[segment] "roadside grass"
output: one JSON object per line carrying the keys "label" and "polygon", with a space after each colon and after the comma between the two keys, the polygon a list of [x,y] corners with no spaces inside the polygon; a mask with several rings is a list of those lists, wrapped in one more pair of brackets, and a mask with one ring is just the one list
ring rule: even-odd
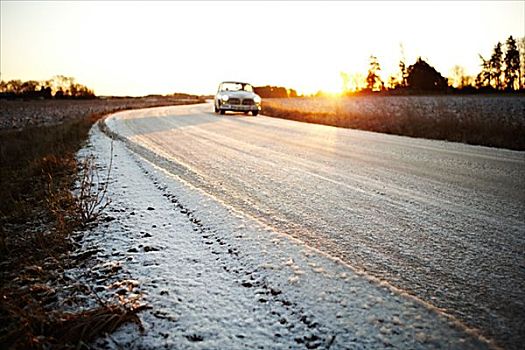
{"label": "roadside grass", "polygon": [[[94,114],[90,108],[80,107],[78,112],[82,117],[72,119],[57,125],[46,125],[18,130],[0,130],[0,335],[0,348],[28,349],[67,348],[88,348],[89,341],[104,333],[109,333],[125,322],[141,323],[136,315],[144,306],[115,301],[102,301],[88,286],[78,287],[76,281],[69,281],[64,271],[82,264],[82,259],[89,259],[89,254],[81,254],[82,258],[75,257],[70,253],[78,246],[72,233],[94,218],[79,203],[79,197],[71,193],[75,185],[90,186],[82,172],[94,167],[90,160],[78,161],[75,154],[87,141],[90,127],[105,114],[127,108],[116,105],[113,110]],[[75,293],[87,295],[96,302],[97,307],[86,309],[78,304],[75,308]],[[145,108],[149,105],[141,105],[136,108]]]}
{"label": "roadside grass", "polygon": [[1,267],[0,288],[2,300],[0,306],[0,348],[10,348],[87,347],[87,342],[103,332],[110,332],[124,322],[137,321],[135,310],[112,304],[73,313],[61,311],[56,304],[58,291],[54,285],[63,277],[62,272],[76,262],[67,258],[67,253],[74,249],[74,243],[69,237],[72,231],[82,224],[75,198],[71,192],[75,182],[78,164],[75,155],[87,138],[90,128],[101,115],[93,115],[86,118],[53,126],[44,126],[15,131],[2,131],[0,141],[0,178],[2,182],[0,189],[0,263]]}
{"label": "roadside grass", "polygon": [[[393,107],[382,99],[395,99],[400,97],[355,97],[355,103],[359,106],[366,104],[366,108],[348,108],[354,98],[350,98],[331,101],[303,98],[297,99],[297,103],[291,103],[285,99],[263,99],[262,114],[269,116],[304,122],[414,137],[458,142],[476,145],[505,148],[517,150],[525,150],[525,96],[503,97],[496,101],[493,97],[482,98],[478,96],[474,97],[463,106],[459,102],[452,107],[445,102],[446,96],[436,96],[431,108],[421,105],[421,97],[404,97],[405,103],[400,103]],[[512,98],[516,108],[516,115],[510,116],[503,111],[498,115],[497,109],[486,103],[509,103]],[[451,97],[459,100],[466,97]]]}

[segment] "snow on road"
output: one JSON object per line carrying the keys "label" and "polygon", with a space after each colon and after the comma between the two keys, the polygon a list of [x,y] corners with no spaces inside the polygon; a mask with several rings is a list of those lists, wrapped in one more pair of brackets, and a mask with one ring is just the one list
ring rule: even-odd
{"label": "snow on road", "polygon": [[[523,255],[525,184],[525,155],[519,152],[400,137],[265,118],[247,118],[232,114],[221,118],[210,113],[210,104],[117,113],[106,121],[110,133],[118,137],[113,186],[113,220],[91,238],[105,247],[107,256],[115,257],[139,283],[153,309],[143,314],[147,334],[136,341],[145,348],[167,343],[180,348],[268,347],[283,348],[377,348],[391,344],[400,348],[436,347],[455,348],[484,347],[484,343],[466,334],[462,326],[450,326],[450,319],[436,312],[435,305],[508,348],[518,348],[523,339],[524,289]],[[108,140],[96,130],[92,140],[98,154],[103,154]],[[114,336],[115,341],[130,343],[131,327]],[[403,290],[416,297],[405,296]]]}
{"label": "snow on road", "polygon": [[525,340],[525,255],[525,153],[500,149],[388,135],[309,124],[264,117],[250,118],[232,114],[220,117],[213,114],[211,105],[196,105],[178,108],[163,108],[120,113],[107,120],[107,126],[125,140],[131,149],[161,168],[276,230],[294,237],[415,296],[440,308],[508,348],[519,349]]}
{"label": "snow on road", "polygon": [[[115,141],[110,186],[112,202],[106,218],[84,238],[84,249],[99,249],[94,260],[99,263],[91,267],[94,289],[100,294],[140,297],[152,307],[141,313],[142,332],[133,324],[124,326],[107,338],[99,340],[95,345],[103,348],[250,349],[307,349],[374,349],[387,347],[406,348],[482,349],[489,347],[486,341],[454,320],[423,303],[344,264],[240,212],[135,154],[122,141]],[[90,146],[83,151],[97,154],[103,167],[110,153],[110,139],[96,128],[92,132]]]}

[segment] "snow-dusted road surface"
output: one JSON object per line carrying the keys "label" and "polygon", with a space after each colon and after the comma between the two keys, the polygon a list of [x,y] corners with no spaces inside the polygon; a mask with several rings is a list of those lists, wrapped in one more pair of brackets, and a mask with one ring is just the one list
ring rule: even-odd
{"label": "snow-dusted road surface", "polygon": [[[237,115],[215,116],[208,104],[122,112],[106,119],[106,126],[126,143],[117,142],[113,187],[113,211],[126,212],[102,229],[125,227],[114,239],[130,249],[121,257],[156,309],[143,317],[150,335],[137,340],[141,346],[154,347],[166,343],[181,348],[284,348],[293,347],[374,348],[392,345],[400,348],[459,347],[483,347],[483,343],[449,323],[455,318],[507,348],[520,348],[525,340],[525,244],[525,153],[393,136],[301,123],[271,118]],[[96,132],[92,141],[101,154],[108,139]],[[441,309],[454,318],[444,317],[432,307]]]}

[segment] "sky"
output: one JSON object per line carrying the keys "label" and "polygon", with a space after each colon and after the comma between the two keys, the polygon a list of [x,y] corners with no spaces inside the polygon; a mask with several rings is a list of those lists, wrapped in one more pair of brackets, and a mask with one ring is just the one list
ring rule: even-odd
{"label": "sky", "polygon": [[249,82],[256,86],[266,85],[285,86],[306,94],[320,91],[336,92],[342,89],[341,72],[366,74],[370,55],[377,56],[385,80],[398,69],[402,45],[406,64],[413,64],[419,55],[445,76],[450,76],[453,65],[463,66],[467,74],[476,75],[480,69],[479,53],[488,58],[498,40],[503,42],[511,35],[517,38],[525,37],[525,1],[506,1],[380,2],[338,1],[334,2],[300,1],[197,1],[193,2],[171,1],[151,2],[53,1],[20,1],[0,0],[0,79],[45,80],[57,75],[71,76],[100,95],[136,96],[182,92],[198,94],[213,94],[222,80],[236,80]]}

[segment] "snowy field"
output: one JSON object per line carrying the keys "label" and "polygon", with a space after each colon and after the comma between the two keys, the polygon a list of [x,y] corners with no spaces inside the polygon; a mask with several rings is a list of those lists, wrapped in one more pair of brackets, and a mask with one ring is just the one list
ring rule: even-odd
{"label": "snowy field", "polygon": [[148,98],[128,98],[106,99],[82,100],[54,100],[32,101],[14,101],[0,100],[0,130],[20,129],[28,127],[33,127],[47,125],[54,125],[95,115],[99,116],[116,111],[135,108],[144,108],[158,106],[186,104],[198,102],[198,100],[189,100],[163,97],[161,98],[152,97]]}
{"label": "snowy field", "polygon": [[463,142],[468,143],[524,150],[525,146],[525,96],[479,96],[367,96],[344,98],[309,98],[263,99],[263,114],[297,120],[410,136]]}

